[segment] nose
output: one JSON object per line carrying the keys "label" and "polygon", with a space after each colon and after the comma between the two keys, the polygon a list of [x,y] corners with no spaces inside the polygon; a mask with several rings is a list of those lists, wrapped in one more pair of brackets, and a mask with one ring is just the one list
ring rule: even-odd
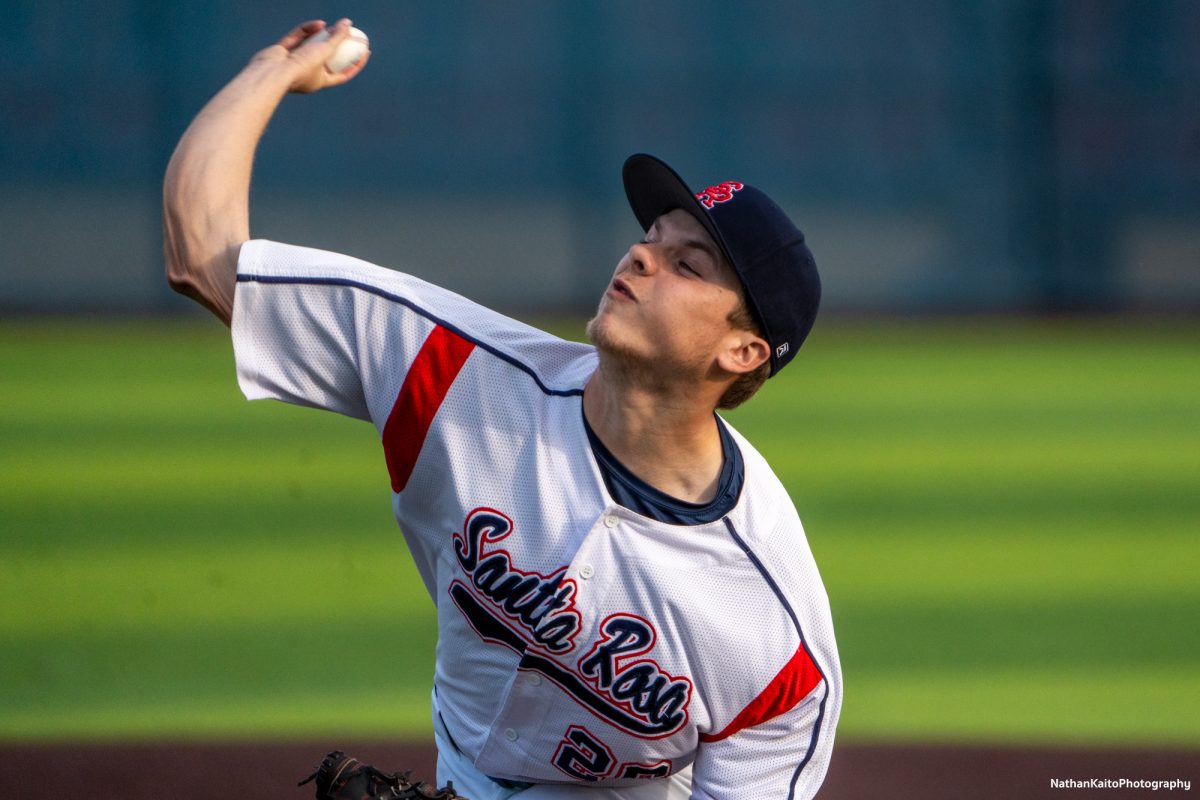
{"label": "nose", "polygon": [[657,268],[654,254],[652,248],[646,243],[640,242],[632,245],[629,251],[629,258],[632,271],[638,274],[645,275],[653,274]]}

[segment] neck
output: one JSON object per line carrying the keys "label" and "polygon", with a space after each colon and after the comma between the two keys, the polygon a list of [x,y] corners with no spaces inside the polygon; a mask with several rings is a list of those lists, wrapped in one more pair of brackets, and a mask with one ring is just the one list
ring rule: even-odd
{"label": "neck", "polygon": [[587,382],[583,399],[584,413],[594,432],[614,456],[628,469],[644,481],[671,496],[687,502],[706,503],[716,496],[723,460],[720,437],[714,415],[715,403],[710,403],[694,383],[674,385],[664,381],[649,385],[619,370],[607,367],[602,364]]}

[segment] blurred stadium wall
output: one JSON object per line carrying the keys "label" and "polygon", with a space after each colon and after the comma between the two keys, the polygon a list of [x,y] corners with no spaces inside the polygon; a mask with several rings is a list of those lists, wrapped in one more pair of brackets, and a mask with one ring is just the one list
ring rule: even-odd
{"label": "blurred stadium wall", "polygon": [[826,307],[852,311],[1161,310],[1195,312],[1200,299],[1200,2],[1155,0],[878,0],[856,3],[588,0],[266,2],[126,0],[74,3],[1,0],[0,5],[0,312],[106,310],[176,312],[191,305],[168,291],[161,275],[160,183],[168,155],[191,117],[252,54],[304,18],[350,16],[373,37],[373,63],[349,88],[286,101],[260,148],[253,193],[253,234],[342,251],[430,278],[482,301],[515,310],[587,310],[637,229],[623,203],[618,167],[635,150],[660,154],[697,187],[729,178],[754,183],[778,198],[807,232],[826,279]]}

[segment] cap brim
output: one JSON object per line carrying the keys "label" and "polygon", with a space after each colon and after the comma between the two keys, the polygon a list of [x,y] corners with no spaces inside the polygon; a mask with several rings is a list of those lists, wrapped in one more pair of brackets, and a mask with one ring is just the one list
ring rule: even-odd
{"label": "cap brim", "polygon": [[657,218],[676,209],[683,209],[700,222],[720,248],[727,261],[736,268],[722,236],[692,190],[674,170],[656,157],[646,154],[634,154],[627,159],[623,168],[623,182],[627,198],[635,217],[644,230],[648,230]]}

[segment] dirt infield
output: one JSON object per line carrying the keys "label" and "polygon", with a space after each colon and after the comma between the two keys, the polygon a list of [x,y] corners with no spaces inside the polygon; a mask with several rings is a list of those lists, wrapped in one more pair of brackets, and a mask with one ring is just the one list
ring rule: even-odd
{"label": "dirt infield", "polygon": [[[268,744],[128,744],[0,745],[0,797],[9,800],[50,796],[83,797],[92,800],[193,800],[218,798],[244,800],[304,800],[313,796],[311,786],[296,788],[326,752],[336,746],[386,770],[413,768],[415,775],[433,777],[435,756],[432,747],[420,743],[342,742]],[[834,761],[819,800],[921,799],[926,800],[1024,800],[1028,798],[1107,798],[1193,797],[1200,793],[1200,750],[1165,750],[971,747],[844,744],[835,749]],[[1143,788],[1051,788],[1051,779],[1182,780],[1191,782],[1190,791]]]}

